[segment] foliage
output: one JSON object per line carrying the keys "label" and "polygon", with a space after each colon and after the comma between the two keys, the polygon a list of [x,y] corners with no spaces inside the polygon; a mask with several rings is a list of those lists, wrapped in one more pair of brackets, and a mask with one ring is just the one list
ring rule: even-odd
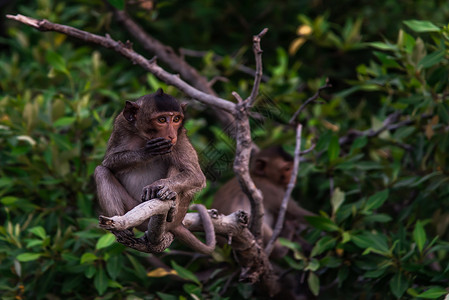
{"label": "foliage", "polygon": [[[226,99],[234,89],[243,95],[251,91],[252,77],[237,71],[238,64],[253,65],[248,40],[266,25],[271,29],[261,45],[264,50],[264,74],[270,78],[261,85],[262,94],[254,109],[253,138],[261,147],[279,143],[292,153],[295,133],[285,125],[296,109],[330,77],[333,87],[324,91],[321,101],[307,107],[300,119],[304,125],[303,148],[317,147],[302,160],[295,196],[303,206],[319,214],[308,219],[310,230],[302,237],[313,246],[309,250],[287,239],[281,242],[293,251],[276,264],[294,270],[293,276],[305,295],[316,295],[321,299],[346,298],[439,298],[448,293],[449,249],[448,157],[449,141],[448,62],[449,28],[440,23],[447,19],[449,5],[444,1],[416,1],[412,12],[407,2],[382,1],[375,5],[351,1],[336,5],[318,1],[306,5],[297,1],[222,2],[208,1],[161,1],[151,13],[136,5],[128,7],[134,17],[152,34],[168,45],[210,51],[203,58],[185,58],[210,79],[218,75],[226,76],[230,82],[219,82],[213,87]],[[259,295],[253,286],[233,280],[238,269],[228,246],[217,250],[212,257],[182,256],[184,252],[168,251],[158,259],[168,268],[154,268],[149,262],[154,258],[123,247],[115,242],[112,236],[97,227],[97,211],[92,173],[103,156],[114,118],[124,101],[150,92],[161,86],[169,93],[180,96],[178,92],[109,50],[71,40],[60,34],[39,32],[8,20],[1,42],[0,65],[0,289],[3,299],[42,298],[76,298],[185,299],[251,298]],[[187,127],[210,182],[197,200],[209,205],[216,189],[232,175],[233,142],[204,107],[191,102]],[[20,13],[61,23],[126,40],[129,34],[114,21],[104,2],[40,0],[33,4],[19,0],[6,8],[9,13]],[[373,134],[394,116],[397,126]],[[125,1],[109,1],[120,9]],[[225,55],[216,61],[213,54]],[[176,243],[172,249],[184,249]]]}

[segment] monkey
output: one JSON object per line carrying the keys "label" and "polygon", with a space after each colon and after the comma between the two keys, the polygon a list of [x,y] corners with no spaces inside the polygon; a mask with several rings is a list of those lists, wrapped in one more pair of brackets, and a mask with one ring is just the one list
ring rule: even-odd
{"label": "monkey", "polygon": [[[293,157],[282,149],[280,146],[274,146],[260,151],[252,157],[250,165],[250,174],[257,188],[263,193],[264,219],[262,227],[263,241],[266,246],[272,235],[282,201],[293,170]],[[240,208],[250,213],[251,209],[250,201],[241,189],[238,180],[234,177],[220,188],[214,196],[212,207],[218,210],[219,213],[228,214]],[[283,231],[282,236],[288,238],[292,238],[298,226],[306,223],[304,216],[313,216],[313,213],[301,207],[291,198],[288,202]],[[272,257],[280,257],[286,253],[286,249],[277,244],[273,250]]]}
{"label": "monkey", "polygon": [[205,210],[199,211],[206,233],[206,245],[197,239],[190,231],[183,226],[182,222],[195,193],[204,188],[206,184],[206,179],[199,165],[197,154],[187,137],[184,122],[185,105],[180,105],[174,97],[164,93],[162,89],[158,89],[155,93],[139,97],[135,102],[126,101],[123,110],[115,119],[112,132],[107,144],[107,150],[101,165],[97,166],[94,173],[100,207],[106,216],[122,215],[144,201],[155,198],[175,202],[167,215],[156,215],[137,227],[141,231],[148,229],[145,236],[147,241],[152,244],[154,252],[161,252],[170,245],[174,236],[191,248],[203,253],[209,254],[215,249],[215,236],[210,217]]}

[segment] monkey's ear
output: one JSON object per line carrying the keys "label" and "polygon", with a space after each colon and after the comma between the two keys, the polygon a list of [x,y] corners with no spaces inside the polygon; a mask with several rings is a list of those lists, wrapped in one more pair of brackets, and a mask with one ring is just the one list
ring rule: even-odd
{"label": "monkey's ear", "polygon": [[265,168],[267,164],[267,162],[265,159],[259,158],[255,160],[254,165],[252,169],[254,174],[260,176],[265,176]]}
{"label": "monkey's ear", "polygon": [[136,115],[140,107],[137,103],[129,101],[126,101],[124,110],[123,111],[123,115],[127,121],[134,123],[136,119]]}
{"label": "monkey's ear", "polygon": [[159,96],[163,95],[163,93],[164,93],[162,88],[159,88],[156,92],[155,94]]}
{"label": "monkey's ear", "polygon": [[181,107],[184,114],[186,111],[186,109],[188,105],[187,103],[183,103],[180,105]]}

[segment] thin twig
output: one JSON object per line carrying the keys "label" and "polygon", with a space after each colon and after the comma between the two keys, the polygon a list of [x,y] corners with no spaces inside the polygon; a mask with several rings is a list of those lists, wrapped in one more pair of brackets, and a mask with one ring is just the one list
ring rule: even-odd
{"label": "thin twig", "polygon": [[272,235],[268,243],[265,248],[265,252],[267,256],[271,256],[270,255],[273,249],[276,241],[282,230],[285,216],[287,208],[288,202],[290,200],[291,194],[295,185],[296,179],[298,173],[300,160],[301,146],[302,125],[299,123],[296,130],[296,142],[293,168],[289,183],[281,205],[275,227]]}
{"label": "thin twig", "polygon": [[265,28],[257,35],[253,36],[253,49],[255,57],[256,63],[256,70],[254,78],[254,83],[252,91],[248,99],[247,100],[247,107],[251,107],[255,101],[259,91],[260,82],[262,77],[263,72],[262,69],[262,54],[263,52],[260,46],[260,41],[263,36],[267,33],[268,29],[269,28]]}
{"label": "thin twig", "polygon": [[187,95],[206,104],[211,105],[229,112],[233,112],[235,108],[235,104],[227,100],[203,92],[193,87],[181,79],[179,76],[169,73],[160,67],[154,62],[150,62],[149,60],[131,49],[121,42],[113,40],[109,35],[105,37],[97,35],[68,26],[54,23],[44,19],[42,20],[38,20],[22,15],[7,15],[7,18],[15,20],[36,28],[42,31],[56,31],[77,38],[86,42],[90,42],[114,50],[151,73],[163,81],[176,87]]}
{"label": "thin twig", "polygon": [[[210,54],[210,51],[202,51],[183,48],[180,48],[179,51],[182,55],[193,57],[196,57],[200,58]],[[253,69],[242,64],[239,63],[235,65],[235,69],[243,73],[250,75],[254,77],[256,71]],[[215,61],[221,61],[225,58],[223,56],[213,53],[211,58]],[[268,82],[271,78],[267,75],[263,74],[261,80],[263,82]]]}
{"label": "thin twig", "polygon": [[[400,112],[394,112],[386,117],[386,118],[383,122],[382,126],[376,130],[370,129],[363,131],[353,130],[349,131],[346,135],[339,138],[339,144],[342,145],[350,143],[357,137],[366,136],[371,138],[379,135],[385,131],[393,131],[404,126],[410,125],[416,122],[416,119],[409,119],[402,121],[398,121],[401,115]],[[418,117],[421,119],[427,119],[433,117],[433,114],[424,114]]]}
{"label": "thin twig", "polygon": [[240,95],[235,91],[231,94],[237,99],[238,103],[235,110],[236,126],[236,154],[233,169],[240,184],[243,192],[247,195],[251,204],[251,216],[250,229],[256,239],[257,243],[261,245],[263,243],[262,236],[262,228],[264,212],[263,201],[263,196],[261,192],[255,185],[249,173],[249,164],[251,153],[251,146],[252,142],[251,135],[251,131],[249,121],[249,109],[253,104],[258,93],[262,72],[262,51],[260,47],[260,40],[266,33],[269,29],[265,28],[257,35],[253,37],[253,46],[256,63],[256,73],[253,88],[249,97],[243,101]]}
{"label": "thin twig", "polygon": [[325,85],[321,86],[315,94],[304,102],[300,107],[294,114],[291,119],[290,118],[289,124],[294,124],[296,119],[301,113],[306,106],[310,103],[316,100],[320,95],[320,93],[323,89],[328,88],[332,86],[329,82],[329,80],[327,77]]}

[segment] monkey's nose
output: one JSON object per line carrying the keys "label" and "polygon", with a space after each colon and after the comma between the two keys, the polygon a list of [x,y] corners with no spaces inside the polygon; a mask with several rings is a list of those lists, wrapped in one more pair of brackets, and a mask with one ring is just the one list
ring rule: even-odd
{"label": "monkey's nose", "polygon": [[173,145],[176,144],[177,138],[176,137],[168,136],[168,137],[171,141],[171,142]]}

